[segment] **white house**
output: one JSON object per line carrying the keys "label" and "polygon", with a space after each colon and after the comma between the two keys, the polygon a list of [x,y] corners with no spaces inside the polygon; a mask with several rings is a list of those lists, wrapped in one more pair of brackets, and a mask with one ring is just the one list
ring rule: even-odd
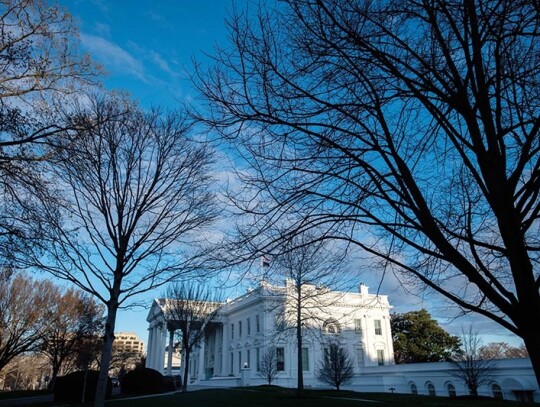
{"label": "white house", "polygon": [[[233,300],[228,300],[220,307],[217,318],[198,350],[191,355],[190,378],[199,381],[238,378],[245,366],[251,369],[253,382],[262,381],[257,372],[262,355],[269,347],[275,347],[278,355],[280,372],[275,384],[292,385],[297,376],[295,334],[289,323],[295,310],[290,301],[293,288],[288,282],[283,288],[261,283],[258,287]],[[387,296],[368,294],[368,287],[362,284],[357,293],[329,291],[319,287],[307,286],[304,290],[320,291],[313,295],[306,295],[302,308],[305,329],[303,334],[304,376],[306,385],[317,385],[315,374],[323,352],[330,342],[338,341],[354,360],[357,371],[363,367],[394,364],[389,315],[390,307]],[[157,298],[153,303],[147,319],[150,326],[147,366],[163,372],[168,372],[168,357],[164,356],[167,340],[172,341],[175,323],[166,320],[167,300]]]}
{"label": "white house", "polygon": [[[451,374],[452,367],[444,363],[394,365],[390,322],[390,306],[387,296],[370,294],[367,286],[361,284],[356,293],[332,291],[310,285],[304,289],[308,294],[302,305],[303,345],[302,343],[304,383],[306,387],[324,387],[315,376],[323,357],[324,349],[332,342],[338,342],[348,353],[354,362],[355,378],[352,383],[344,388],[361,391],[414,393],[427,395],[460,396],[468,393],[464,383]],[[227,301],[220,306],[217,316],[199,347],[191,355],[189,374],[191,382],[199,385],[220,386],[258,385],[264,383],[259,363],[267,349],[274,348],[277,355],[279,372],[273,383],[287,387],[296,387],[297,373],[297,344],[293,321],[295,312],[293,287],[289,281],[281,288],[262,282],[258,287],[237,298]],[[536,400],[540,398],[533,371],[529,359],[497,360],[497,368],[490,383],[479,389],[480,394],[515,400]],[[167,320],[167,299],[155,299],[148,313],[149,335],[146,366],[166,374],[179,373],[172,362],[175,322]]]}

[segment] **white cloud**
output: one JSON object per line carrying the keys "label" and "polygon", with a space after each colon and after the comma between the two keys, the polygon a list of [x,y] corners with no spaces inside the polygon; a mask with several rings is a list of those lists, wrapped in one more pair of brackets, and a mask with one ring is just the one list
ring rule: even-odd
{"label": "white cloud", "polygon": [[140,61],[118,45],[102,37],[81,33],[81,43],[95,59],[104,64],[105,68],[111,71],[116,71],[123,72],[145,82],[148,82],[145,73],[144,67]]}

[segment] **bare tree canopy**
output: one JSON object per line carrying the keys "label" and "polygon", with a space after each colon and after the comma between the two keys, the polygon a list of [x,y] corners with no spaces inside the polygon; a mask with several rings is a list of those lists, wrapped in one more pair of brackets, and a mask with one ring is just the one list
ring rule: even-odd
{"label": "bare tree canopy", "polygon": [[352,359],[345,349],[341,347],[339,343],[331,343],[325,351],[323,360],[319,367],[317,374],[318,380],[335,387],[338,392],[342,385],[350,383],[354,377],[354,365]]}
{"label": "bare tree canopy", "polygon": [[480,347],[479,354],[481,359],[496,359],[519,358],[527,358],[528,354],[526,348],[522,343],[519,347],[512,346],[505,342],[491,342],[487,344]]}
{"label": "bare tree canopy", "polygon": [[263,378],[270,386],[279,372],[277,364],[278,360],[276,348],[272,346],[267,348],[263,354],[259,363],[259,375]]}
{"label": "bare tree canopy", "polygon": [[482,356],[482,342],[479,336],[470,328],[468,332],[463,332],[461,336],[461,347],[453,356],[449,361],[455,369],[452,373],[456,377],[462,379],[465,383],[471,395],[477,396],[479,387],[488,384],[493,381],[492,372],[496,367],[496,363],[493,359]]}
{"label": "bare tree canopy", "polygon": [[237,146],[252,168],[240,173],[253,192],[235,203],[253,217],[250,233],[269,247],[282,237],[265,235],[268,225],[296,214],[291,233],[325,225],[327,237],[342,238],[381,258],[388,268],[419,281],[465,310],[480,313],[523,338],[540,383],[540,325],[530,323],[530,315],[540,314],[539,236],[540,192],[540,90],[540,39],[538,9],[529,0],[476,1],[408,1],[290,0],[260,9],[256,16],[234,15],[229,24],[234,48],[218,51],[215,67],[208,72],[198,72],[195,81],[209,102],[207,111],[199,116]]}
{"label": "bare tree canopy", "polygon": [[26,242],[25,237],[29,234],[40,235],[42,226],[39,200],[53,198],[48,194],[50,186],[43,174],[42,160],[50,157],[50,146],[56,136],[66,128],[64,118],[59,109],[66,97],[73,96],[94,82],[99,70],[89,57],[80,52],[78,46],[78,31],[70,15],[57,5],[45,0],[1,0],[0,5],[0,264],[12,265],[12,251],[21,249]]}
{"label": "bare tree canopy", "polygon": [[212,289],[203,283],[192,280],[188,282],[176,283],[168,287],[166,293],[165,313],[170,325],[169,329],[178,329],[180,334],[180,341],[183,354],[183,359],[182,361],[183,369],[182,391],[187,391],[189,370],[190,356],[194,348],[200,344],[204,339],[207,332],[217,317],[219,308],[222,304],[218,291]]}
{"label": "bare tree canopy", "polygon": [[9,278],[0,277],[0,371],[13,359],[26,352],[38,350],[42,344],[50,315],[49,306],[56,297],[59,289],[48,280],[35,280],[23,274],[17,274]]}
{"label": "bare tree canopy", "polygon": [[43,336],[43,343],[40,351],[50,360],[52,371],[49,386],[53,390],[56,378],[66,363],[72,359],[83,342],[89,338],[101,334],[103,326],[103,306],[95,301],[93,297],[82,291],[71,288],[63,290],[58,289],[47,306],[48,310],[47,321]]}
{"label": "bare tree canopy", "polygon": [[[188,136],[190,125],[180,113],[164,114],[157,111],[143,113],[132,103],[120,97],[105,97],[92,100],[90,107],[79,112],[74,119],[78,121],[77,137],[59,153],[60,158],[51,168],[58,182],[58,193],[65,201],[62,209],[64,222],[58,221],[56,216],[52,216],[41,252],[35,252],[32,259],[23,258],[27,265],[37,267],[71,283],[99,299],[106,307],[105,331],[101,361],[101,373],[96,405],[104,403],[107,375],[112,348],[117,311],[128,300],[139,294],[159,287],[183,275],[199,270],[204,256],[204,232],[216,216],[209,172],[214,154],[204,142],[192,140]],[[52,215],[59,208],[50,208]]]}
{"label": "bare tree canopy", "polygon": [[[292,334],[296,342],[297,378],[297,396],[302,398],[304,389],[303,354],[304,337],[320,333],[325,322],[332,317],[329,310],[342,299],[340,295],[329,291],[345,287],[351,280],[350,272],[345,268],[340,253],[325,240],[316,241],[312,233],[299,235],[283,243],[273,255],[269,267],[262,267],[265,269],[263,278],[268,282],[281,283],[286,280],[284,289],[266,290],[268,297],[274,295],[283,301],[283,308],[281,312],[277,336]],[[276,305],[274,301],[270,301],[272,308]]]}

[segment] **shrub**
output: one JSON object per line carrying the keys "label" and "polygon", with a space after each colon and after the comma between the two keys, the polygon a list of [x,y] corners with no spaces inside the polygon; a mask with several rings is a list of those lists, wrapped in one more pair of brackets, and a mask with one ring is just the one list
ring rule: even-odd
{"label": "shrub", "polygon": [[124,394],[152,394],[161,393],[167,391],[165,381],[163,375],[154,369],[146,368],[142,368],[133,370],[125,374],[121,380],[121,392]]}
{"label": "shrub", "polygon": [[182,381],[178,375],[176,376],[163,376],[163,380],[165,384],[165,390],[168,391],[174,391],[179,388],[182,387]]}
{"label": "shrub", "polygon": [[[99,373],[98,371],[89,370],[88,372],[82,371],[75,372],[65,376],[57,377],[54,389],[54,401],[69,402],[81,402],[84,393],[84,401],[94,401]],[[110,378],[108,378],[106,398],[110,398],[112,390],[112,384]],[[84,385],[86,379],[86,387]]]}

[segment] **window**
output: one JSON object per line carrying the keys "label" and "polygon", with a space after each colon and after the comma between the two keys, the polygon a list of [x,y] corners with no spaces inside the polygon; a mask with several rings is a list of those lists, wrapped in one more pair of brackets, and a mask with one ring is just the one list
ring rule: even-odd
{"label": "window", "polygon": [[499,385],[494,383],[491,387],[492,394],[494,398],[500,400],[504,400],[504,395],[502,389]]}
{"label": "window", "polygon": [[256,332],[260,332],[260,320],[259,315],[256,315]]}
{"label": "window", "polygon": [[285,370],[284,361],[284,348],[282,347],[277,347],[276,350],[277,371],[283,371]]}
{"label": "window", "polygon": [[250,320],[248,317],[247,322],[247,335],[249,336],[251,333],[251,327]]}
{"label": "window", "polygon": [[354,319],[354,325],[355,333],[361,334],[361,319]]}
{"label": "window", "polygon": [[327,334],[338,334],[341,332],[341,328],[338,322],[334,319],[330,319],[326,321],[325,321],[323,325],[323,332]]}
{"label": "window", "polygon": [[448,384],[447,386],[448,396],[451,397],[456,397],[456,390],[454,385],[452,384]]}
{"label": "window", "polygon": [[418,393],[417,387],[415,383],[411,383],[410,386],[411,394],[415,395],[419,394]]}
{"label": "window", "polygon": [[302,370],[305,371],[309,371],[309,349],[307,348],[302,348]]}
{"label": "window", "polygon": [[230,354],[230,373],[231,375],[234,374],[234,354],[232,351]]}
{"label": "window", "polygon": [[250,351],[248,348],[247,353],[247,367],[249,368],[251,366],[250,355]]}
{"label": "window", "polygon": [[238,332],[238,336],[239,338],[242,337],[242,321],[239,321],[238,324],[239,327]]}
{"label": "window", "polygon": [[428,382],[426,388],[427,386],[428,395],[431,396],[436,396],[436,392],[435,387],[431,382]]}
{"label": "window", "polygon": [[239,372],[240,372],[242,368],[242,353],[240,350],[238,353],[238,364],[239,370],[238,368]]}
{"label": "window", "polygon": [[356,352],[357,358],[358,367],[360,367],[364,366],[364,352],[363,348],[357,348]]}
{"label": "window", "polygon": [[256,348],[256,371],[259,372],[260,370],[260,348]]}
{"label": "window", "polygon": [[374,320],[375,331],[375,335],[382,335],[382,329],[381,320]]}
{"label": "window", "polygon": [[384,350],[380,349],[378,349],[377,352],[377,361],[379,366],[381,366],[385,364],[384,357]]}
{"label": "window", "polygon": [[233,322],[231,325],[231,339],[234,339],[234,326],[235,326]]}

